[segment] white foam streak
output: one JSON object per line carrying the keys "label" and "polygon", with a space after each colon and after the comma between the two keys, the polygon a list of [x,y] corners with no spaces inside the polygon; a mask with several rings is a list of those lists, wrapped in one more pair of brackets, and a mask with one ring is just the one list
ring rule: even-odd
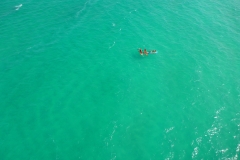
{"label": "white foam streak", "polygon": [[171,128],[165,129],[165,132],[167,133],[174,129],[174,127],[169,127]]}
{"label": "white foam streak", "polygon": [[15,6],[16,10],[20,10],[18,9],[21,8],[22,6],[22,4]]}
{"label": "white foam streak", "polygon": [[110,50],[115,44],[115,40],[112,45],[112,46],[109,47]]}
{"label": "white foam streak", "polygon": [[195,147],[193,152],[192,153],[192,158],[195,158],[197,156],[198,152],[198,147]]}
{"label": "white foam streak", "polygon": [[236,149],[236,154],[233,159],[236,160],[238,159],[238,155],[240,150],[240,145],[239,143]]}
{"label": "white foam streak", "polygon": [[81,12],[82,14],[82,11],[84,11],[86,7],[86,6],[90,1],[91,0],[87,0],[84,4],[84,5],[80,11],[78,11],[76,17],[78,17]]}

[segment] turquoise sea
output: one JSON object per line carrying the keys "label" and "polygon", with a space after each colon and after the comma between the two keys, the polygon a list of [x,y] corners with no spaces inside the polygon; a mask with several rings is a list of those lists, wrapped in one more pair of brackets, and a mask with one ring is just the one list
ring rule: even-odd
{"label": "turquoise sea", "polygon": [[[47,1],[25,0],[0,0],[0,160],[69,160],[73,159],[92,160],[136,160],[221,159],[235,160],[240,159],[240,0],[221,1],[211,0],[194,1],[162,0],[115,1],[107,0],[55,0]],[[140,56],[138,48],[150,50],[156,49],[159,53]]]}

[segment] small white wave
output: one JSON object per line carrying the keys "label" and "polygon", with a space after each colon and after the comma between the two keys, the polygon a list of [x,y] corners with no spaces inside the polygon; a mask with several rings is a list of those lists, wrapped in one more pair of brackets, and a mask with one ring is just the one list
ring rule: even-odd
{"label": "small white wave", "polygon": [[216,114],[219,114],[221,111],[225,109],[225,107],[221,107],[220,109],[216,111]]}
{"label": "small white wave", "polygon": [[218,150],[217,153],[222,153],[223,154],[228,151],[228,147],[227,149]]}
{"label": "small white wave", "polygon": [[18,9],[21,8],[22,6],[22,4],[15,6],[16,10],[20,10]]}
{"label": "small white wave", "polygon": [[216,134],[221,130],[216,127],[213,128],[211,128],[207,130],[208,135],[211,136],[215,135]]}
{"label": "small white wave", "polygon": [[202,137],[200,137],[196,139],[197,144],[198,144],[199,146],[202,141]]}
{"label": "small white wave", "polygon": [[114,134],[117,127],[116,122],[114,122],[113,132],[111,133],[110,138],[110,142],[112,139]]}
{"label": "small white wave", "polygon": [[174,153],[172,152],[170,152],[167,158],[164,159],[167,160],[175,158],[174,157]]}
{"label": "small white wave", "polygon": [[81,10],[78,11],[76,15],[77,18],[81,12],[82,14],[82,11],[84,11],[86,7],[86,6],[90,1],[91,0],[87,0],[84,4],[84,5]]}
{"label": "small white wave", "polygon": [[115,160],[116,159],[116,155],[112,158],[111,159],[111,160]]}
{"label": "small white wave", "polygon": [[234,160],[237,160],[238,158],[239,153],[240,149],[240,145],[239,143],[236,149],[236,153],[234,157]]}
{"label": "small white wave", "polygon": [[112,46],[109,47],[110,50],[115,44],[115,40],[113,44],[112,45]]}
{"label": "small white wave", "polygon": [[18,8],[22,6],[22,4],[16,6],[14,7],[18,7]]}
{"label": "small white wave", "polygon": [[[113,125],[113,130],[109,135],[109,137],[106,137],[104,140],[105,144],[107,147],[111,145],[111,142],[113,138],[114,134],[116,131],[116,130],[118,127],[116,123],[117,122],[113,122],[114,126]],[[114,145],[113,144],[113,146],[114,146]]]}
{"label": "small white wave", "polygon": [[195,158],[197,156],[198,152],[198,147],[195,147],[193,152],[192,153],[192,158]]}
{"label": "small white wave", "polygon": [[165,132],[167,133],[174,129],[174,127],[169,127],[171,128],[165,129]]}

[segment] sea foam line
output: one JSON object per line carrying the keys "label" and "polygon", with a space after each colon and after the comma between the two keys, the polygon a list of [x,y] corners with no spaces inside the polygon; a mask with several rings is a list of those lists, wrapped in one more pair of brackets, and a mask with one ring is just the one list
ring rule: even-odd
{"label": "sea foam line", "polygon": [[111,49],[115,44],[115,40],[113,44],[113,45],[108,48]]}
{"label": "sea foam line", "polygon": [[90,1],[91,0],[87,0],[84,4],[83,8],[79,11],[77,13],[76,17],[78,17],[80,13],[82,13],[83,10],[85,10],[86,6]]}
{"label": "sea foam line", "polygon": [[18,9],[21,8],[22,6],[22,4],[15,6],[16,10],[20,10]]}

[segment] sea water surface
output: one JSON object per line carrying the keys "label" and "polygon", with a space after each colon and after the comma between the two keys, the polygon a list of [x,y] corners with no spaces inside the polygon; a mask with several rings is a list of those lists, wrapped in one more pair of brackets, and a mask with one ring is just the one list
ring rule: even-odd
{"label": "sea water surface", "polygon": [[[101,0],[55,0],[47,1],[25,0],[1,0],[0,5],[0,138],[0,159],[63,159],[123,160],[186,159],[239,159],[240,153],[240,24],[240,1],[234,0],[224,1],[208,0],[198,1],[158,0],[119,1]],[[138,48],[150,50],[156,49],[159,53],[141,56],[138,52]]]}

